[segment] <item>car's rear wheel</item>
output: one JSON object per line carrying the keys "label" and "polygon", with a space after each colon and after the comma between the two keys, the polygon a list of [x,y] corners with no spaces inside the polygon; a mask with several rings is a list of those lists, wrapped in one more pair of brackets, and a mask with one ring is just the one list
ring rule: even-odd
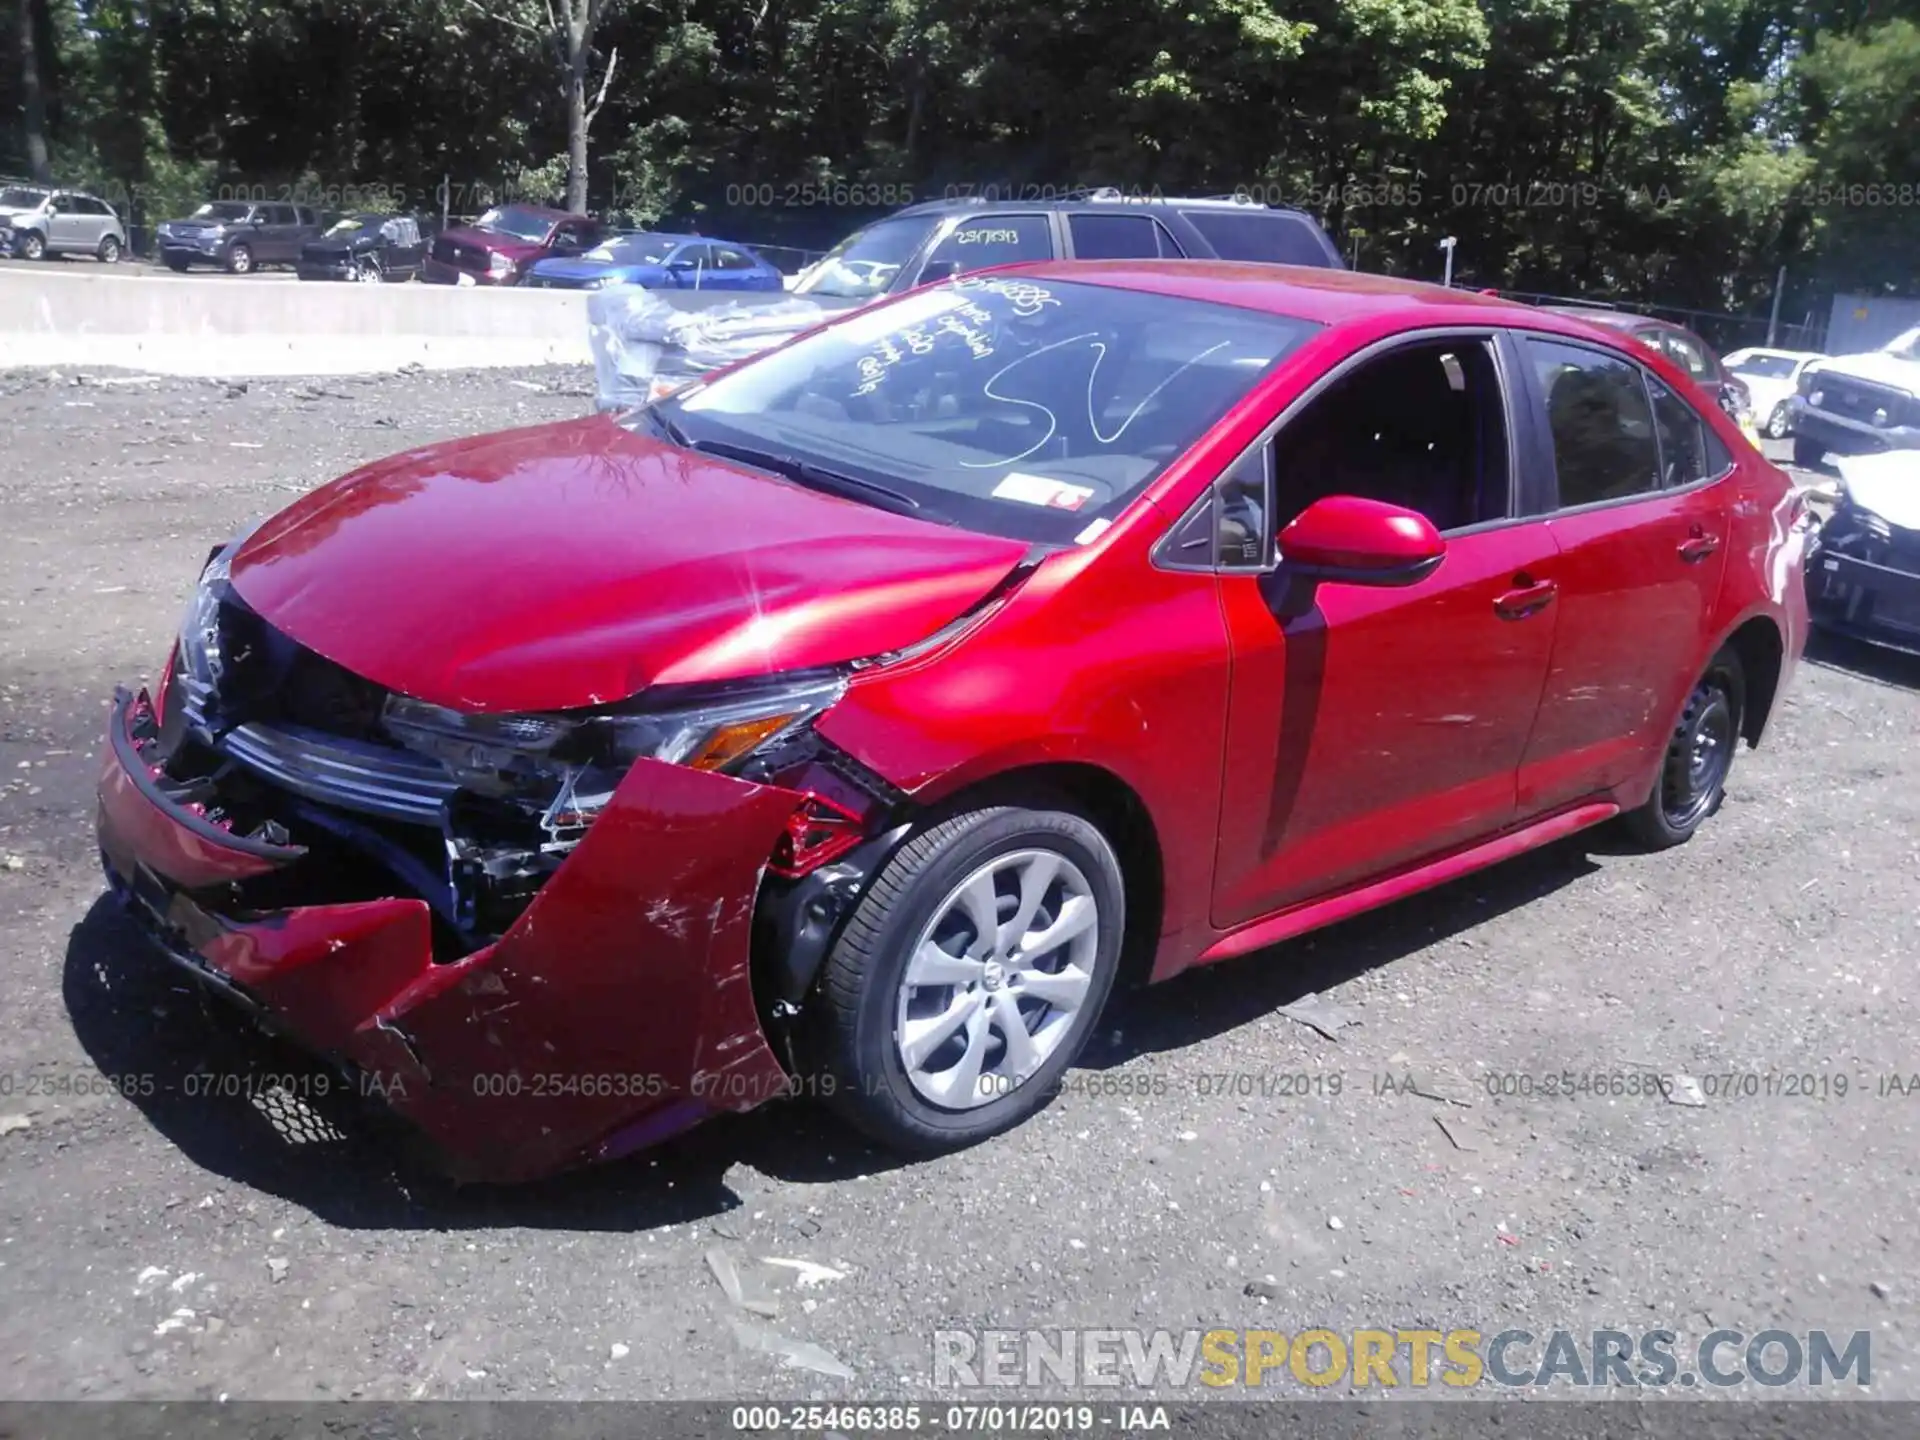
{"label": "car's rear wheel", "polygon": [[16,253],[22,258],[29,260],[40,260],[46,257],[46,246],[44,237],[34,232],[29,231],[20,235],[15,242]]}
{"label": "car's rear wheel", "polygon": [[1788,402],[1784,400],[1776,404],[1769,416],[1766,426],[1767,437],[1776,439],[1783,438],[1788,434],[1790,422],[1790,408]]}
{"label": "car's rear wheel", "polygon": [[1658,850],[1684,843],[1720,808],[1742,730],[1745,698],[1745,677],[1738,653],[1729,647],[1719,650],[1690,694],[1665,750],[1659,777],[1646,804],[1626,817],[1627,827],[1642,844]]}
{"label": "car's rear wheel", "polygon": [[250,247],[242,243],[237,243],[229,249],[224,266],[230,273],[241,275],[250,273],[254,267],[254,260]]}
{"label": "car's rear wheel", "polygon": [[1083,1047],[1115,980],[1125,922],[1124,881],[1113,848],[1097,827],[1073,810],[995,806],[956,813],[909,839],[875,878],[829,956],[816,990],[810,1037],[822,1093],[839,1113],[871,1137],[898,1151],[925,1154],[960,1148],[1011,1128],[1040,1108]]}
{"label": "car's rear wheel", "polygon": [[1800,469],[1817,469],[1825,459],[1826,447],[1817,441],[1808,437],[1796,435],[1793,444],[1793,464]]}
{"label": "car's rear wheel", "polygon": [[117,237],[110,235],[102,239],[97,250],[97,257],[100,262],[108,264],[115,264],[120,260],[122,251],[121,244]]}

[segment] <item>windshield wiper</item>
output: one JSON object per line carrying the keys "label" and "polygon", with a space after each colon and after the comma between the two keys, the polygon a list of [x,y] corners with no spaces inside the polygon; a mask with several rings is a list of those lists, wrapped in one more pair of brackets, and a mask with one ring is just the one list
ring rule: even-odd
{"label": "windshield wiper", "polygon": [[[735,460],[767,470],[806,486],[839,496],[868,502],[900,514],[909,514],[950,524],[950,519],[927,510],[919,501],[904,493],[873,481],[830,469],[796,457],[716,440],[683,441],[678,442],[696,450]],[[660,424],[669,424],[660,416]]]}
{"label": "windshield wiper", "polygon": [[692,449],[698,448],[687,436],[683,429],[658,409],[657,402],[645,404],[641,409],[651,425],[665,438],[681,448]]}

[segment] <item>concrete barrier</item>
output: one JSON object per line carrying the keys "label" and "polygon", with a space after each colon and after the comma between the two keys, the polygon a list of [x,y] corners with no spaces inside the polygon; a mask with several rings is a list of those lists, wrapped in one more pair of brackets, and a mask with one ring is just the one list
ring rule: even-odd
{"label": "concrete barrier", "polygon": [[590,363],[585,292],[404,285],[371,286],[342,283],[261,284],[226,276],[180,277],[125,270],[49,265],[0,267],[0,366],[88,365],[125,367],[157,373],[210,376],[375,373],[413,363],[432,368]]}

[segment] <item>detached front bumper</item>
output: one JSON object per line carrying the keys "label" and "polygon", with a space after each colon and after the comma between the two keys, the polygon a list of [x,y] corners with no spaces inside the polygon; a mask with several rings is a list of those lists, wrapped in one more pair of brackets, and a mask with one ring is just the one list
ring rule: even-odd
{"label": "detached front bumper", "polygon": [[1794,436],[1818,443],[1829,453],[1852,455],[1920,448],[1920,428],[1904,425],[1876,426],[1810,406],[1803,397],[1795,396],[1789,402],[1790,430]]}
{"label": "detached front bumper", "polygon": [[760,874],[803,795],[656,761],[637,762],[584,839],[497,942],[454,960],[435,959],[430,906],[412,896],[256,910],[248,895],[264,886],[325,895],[328,875],[298,873],[319,863],[300,846],[237,837],[169,798],[139,746],[153,718],[149,697],[121,692],[113,706],[99,787],[99,843],[110,884],[168,957],[263,1022],[334,1063],[424,1134],[459,1178],[514,1182],[641,1149],[722,1110],[745,1110],[784,1092],[790,1082],[760,1028],[751,987],[749,936]]}
{"label": "detached front bumper", "polygon": [[1812,621],[1821,628],[1906,652],[1920,655],[1920,568],[1899,568],[1834,552],[1822,546],[1809,559],[1807,590]]}

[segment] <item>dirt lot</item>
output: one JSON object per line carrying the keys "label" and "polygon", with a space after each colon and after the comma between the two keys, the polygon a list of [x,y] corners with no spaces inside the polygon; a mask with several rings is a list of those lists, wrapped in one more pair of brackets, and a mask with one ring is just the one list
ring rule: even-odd
{"label": "dirt lot", "polygon": [[[1024,1129],[971,1153],[904,1167],[870,1151],[821,1112],[795,1104],[720,1123],[623,1165],[519,1191],[455,1191],[406,1171],[345,1117],[246,1092],[263,1077],[319,1073],[183,989],[103,902],[90,828],[94,756],[110,687],[154,673],[208,544],[354,463],[440,437],[581,413],[591,403],[584,373],[493,374],[318,382],[109,384],[0,375],[0,508],[0,986],[0,1386],[13,1397],[685,1397],[931,1393],[931,1331],[954,1326],[1601,1328],[1873,1331],[1873,1393],[1920,1398],[1913,1343],[1920,1288],[1920,1097],[1882,1094],[1884,1076],[1920,1073],[1911,1027],[1920,901],[1920,665],[1852,648],[1820,648],[1762,751],[1742,756],[1725,810],[1688,848],[1643,857],[1595,833],[1291,946],[1189,977],[1119,1006],[1072,1090]],[[1563,1071],[1644,1076],[1684,1072],[1714,1092],[1698,1106],[1589,1089],[1547,1099],[1545,1078]],[[1351,1018],[1331,1041],[1279,1009],[1312,991]],[[730,1305],[705,1258],[719,1249],[776,1316]],[[819,1347],[796,1367],[764,1348],[772,1334]],[[825,1279],[766,1257],[831,1266]]]}

